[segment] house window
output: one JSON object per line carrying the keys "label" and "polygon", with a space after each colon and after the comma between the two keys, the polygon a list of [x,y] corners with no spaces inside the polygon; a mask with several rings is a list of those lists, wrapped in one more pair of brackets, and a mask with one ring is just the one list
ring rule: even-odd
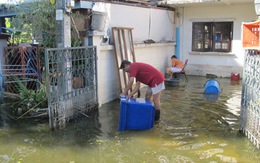
{"label": "house window", "polygon": [[192,31],[192,51],[207,52],[229,52],[231,51],[231,47],[233,28],[233,22],[193,22]]}

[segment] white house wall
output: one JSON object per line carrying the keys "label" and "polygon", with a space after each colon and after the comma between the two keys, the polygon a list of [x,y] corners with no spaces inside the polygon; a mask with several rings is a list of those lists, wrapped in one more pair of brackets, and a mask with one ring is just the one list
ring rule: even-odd
{"label": "white house wall", "polygon": [[124,27],[133,28],[133,38],[135,43],[143,43],[144,40],[151,39],[157,42],[171,41],[175,40],[174,12],[175,11],[168,11],[170,10],[151,8],[143,7],[139,7],[128,5],[117,4],[111,3],[99,3],[95,3],[93,10],[104,12],[106,12],[108,16],[106,25],[105,34],[109,35],[111,40],[112,32],[110,27]]}
{"label": "white house wall", "polygon": [[[175,52],[175,44],[174,39],[175,27],[173,19],[174,17],[174,12],[163,9],[159,9],[139,7],[109,3],[95,3],[94,9],[97,11],[106,12],[108,16],[106,24],[106,31],[103,32],[103,35],[107,35],[111,38],[112,34],[111,27],[122,27],[133,28],[133,33],[134,47],[136,59],[137,62],[144,62],[150,64],[158,69],[164,74],[166,67],[170,66],[170,58]],[[102,32],[94,32],[95,34],[93,38],[93,45],[97,47],[97,54],[98,58],[97,62],[98,86],[98,96],[100,105],[115,99],[119,97],[120,91],[118,73],[118,66],[116,62],[114,47],[113,45],[105,44],[101,43],[102,37]],[[150,44],[144,44],[143,40],[151,39],[157,42],[156,43]]]}
{"label": "white house wall", "polygon": [[[231,72],[239,73],[242,74],[244,59],[244,50],[242,47],[241,34],[241,30],[242,22],[250,22],[256,20],[256,16],[254,6],[253,2],[252,4],[241,4],[221,6],[195,7],[179,8],[180,16],[179,23],[181,31],[181,59],[190,59],[187,68],[187,73],[193,75],[200,75],[213,74],[224,77],[229,77]],[[232,52],[227,54],[219,53],[192,53],[192,22],[195,21],[221,21],[230,20],[234,22],[233,33]]]}

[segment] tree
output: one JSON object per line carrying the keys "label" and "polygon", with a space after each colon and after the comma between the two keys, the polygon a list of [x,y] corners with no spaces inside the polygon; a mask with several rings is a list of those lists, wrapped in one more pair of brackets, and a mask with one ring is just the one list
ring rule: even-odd
{"label": "tree", "polygon": [[[23,3],[12,8],[19,14],[11,19],[10,28],[12,28],[16,31],[14,39],[15,38],[14,42],[17,44],[24,42],[31,43],[35,38],[42,46],[51,48],[56,47],[56,14],[55,5],[51,4],[49,0],[36,0],[35,2],[27,3]],[[84,24],[85,18],[79,11],[70,14],[72,22],[71,32],[72,46],[82,46],[82,41],[80,37],[77,29],[77,25],[75,24],[74,19],[78,19],[77,23]]]}
{"label": "tree", "polygon": [[15,40],[16,44],[18,44],[22,42],[29,42],[31,43],[34,39],[42,45],[42,46],[47,47],[55,47],[56,45],[56,39],[55,30],[56,26],[55,13],[55,5],[52,5],[49,0],[40,0],[30,3],[23,3],[14,7],[15,12],[20,13],[11,19],[11,26],[14,30],[21,31],[21,33],[19,34],[15,34],[15,38],[20,38]]}

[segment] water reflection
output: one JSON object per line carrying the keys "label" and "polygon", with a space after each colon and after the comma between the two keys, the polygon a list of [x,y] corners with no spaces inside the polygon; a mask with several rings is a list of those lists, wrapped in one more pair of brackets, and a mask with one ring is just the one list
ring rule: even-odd
{"label": "water reflection", "polygon": [[[259,151],[242,135],[238,132],[239,128],[239,115],[241,95],[241,84],[232,84],[229,79],[217,79],[223,88],[216,101],[211,101],[204,98],[204,84],[207,79],[202,77],[190,77],[187,86],[173,87],[166,87],[162,94],[162,103],[161,120],[155,124],[153,129],[142,131],[126,131],[120,132],[117,130],[119,117],[119,101],[118,99],[103,105],[98,112],[94,112],[87,117],[83,117],[69,124],[65,129],[54,131],[50,131],[48,121],[37,121],[30,119],[14,120],[2,113],[7,105],[2,105],[0,120],[0,162],[88,162],[92,163],[101,162],[118,162],[122,163],[143,162],[157,162],[161,163],[180,162],[194,163],[197,162],[221,162],[236,163],[259,162]],[[140,94],[144,95],[145,87]]]}

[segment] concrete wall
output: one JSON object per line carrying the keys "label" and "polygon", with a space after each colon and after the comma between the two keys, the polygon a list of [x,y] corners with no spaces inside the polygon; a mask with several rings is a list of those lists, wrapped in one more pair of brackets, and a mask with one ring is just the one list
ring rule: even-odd
{"label": "concrete wall", "polygon": [[[103,12],[107,13],[107,17],[104,32],[94,31],[93,41],[93,45],[97,46],[98,64],[98,84],[99,104],[101,105],[119,97],[120,93],[118,70],[118,66],[116,62],[115,52],[113,44],[111,27],[120,27],[133,28],[132,35],[133,33],[134,46],[136,61],[150,64],[159,70],[164,74],[165,72],[165,68],[170,65],[170,58],[175,52],[175,35],[174,12],[169,10],[134,6],[100,2],[95,4],[93,8],[94,11]],[[142,42],[148,39],[152,39],[157,43],[149,44],[145,44]],[[102,43],[102,38],[108,36],[110,39],[110,43]],[[85,40],[85,41],[87,45],[87,40]]]}
{"label": "concrete wall", "polygon": [[107,17],[105,27],[105,35],[108,35],[112,41],[112,34],[111,27],[124,27],[133,28],[133,39],[135,43],[143,43],[143,41],[148,39],[152,39],[157,42],[162,42],[171,41],[175,40],[175,32],[174,11],[172,11],[160,8],[153,8],[134,6],[124,4],[104,3],[99,2],[94,4],[93,10],[96,11],[103,12],[107,13]]}
{"label": "concrete wall", "polygon": [[[188,65],[186,69],[188,74],[196,75],[200,75],[204,76],[208,73],[213,74],[224,77],[230,77],[230,72],[236,72],[242,74],[244,59],[245,52],[242,47],[241,32],[241,27],[243,22],[250,22],[256,20],[256,16],[253,2],[246,4],[235,4],[223,6],[192,7],[182,8],[177,9],[180,15],[178,20],[181,31],[181,60],[189,59]],[[232,52],[228,53],[217,53],[213,52],[209,53],[196,53],[191,51],[192,39],[192,22],[200,20],[207,21],[233,21],[234,23],[233,31]]]}

